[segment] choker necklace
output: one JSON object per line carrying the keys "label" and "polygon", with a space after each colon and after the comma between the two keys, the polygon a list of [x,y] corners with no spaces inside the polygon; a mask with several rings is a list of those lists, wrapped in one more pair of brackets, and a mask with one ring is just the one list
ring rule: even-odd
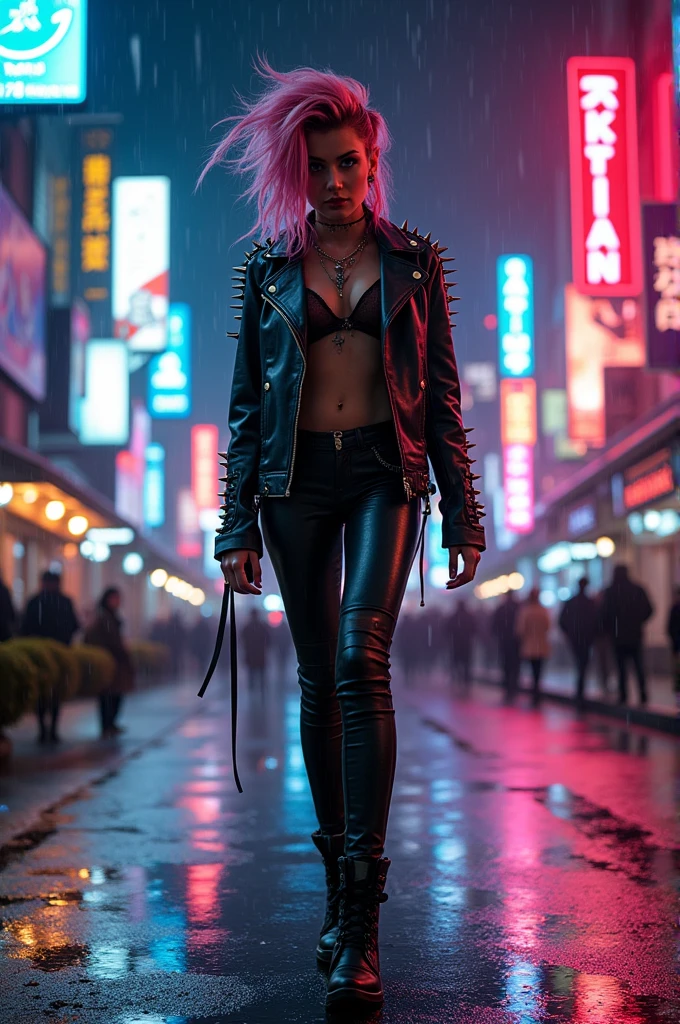
{"label": "choker necklace", "polygon": [[347,229],[365,219],[365,213],[361,217],[351,222],[337,223],[329,223],[318,220],[315,215],[315,224],[319,224],[333,231],[340,229]]}

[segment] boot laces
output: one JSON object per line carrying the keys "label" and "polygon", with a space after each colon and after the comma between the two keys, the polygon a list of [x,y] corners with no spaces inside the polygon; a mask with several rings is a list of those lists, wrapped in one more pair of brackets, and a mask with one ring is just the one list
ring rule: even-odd
{"label": "boot laces", "polygon": [[347,893],[347,887],[341,887],[338,894],[343,900],[341,908],[339,939],[346,945],[352,945],[363,948],[365,942],[371,938],[379,906],[388,900],[388,893],[372,891]]}

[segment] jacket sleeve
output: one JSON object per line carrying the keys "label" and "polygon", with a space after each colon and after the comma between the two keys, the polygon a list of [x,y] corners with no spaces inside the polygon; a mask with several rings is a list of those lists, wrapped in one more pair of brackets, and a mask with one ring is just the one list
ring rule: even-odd
{"label": "jacket sleeve", "polygon": [[461,415],[461,390],[454,351],[442,260],[437,253],[433,252],[429,282],[429,304],[427,334],[426,445],[440,493],[439,509],[442,515],[442,548],[469,545],[485,550],[485,530],[480,523],[481,507],[477,503],[468,449],[473,446],[468,443]]}
{"label": "jacket sleeve", "polygon": [[215,544],[215,558],[219,561],[225,552],[232,549],[247,549],[256,551],[259,558],[263,557],[263,544],[254,499],[257,487],[261,442],[260,426],[262,381],[259,334],[262,303],[255,274],[256,260],[250,258],[246,265],[245,274],[242,313],[234,364],[229,413],[230,440],[225,459],[226,476],[220,478],[225,484],[221,517],[222,524],[217,533]]}

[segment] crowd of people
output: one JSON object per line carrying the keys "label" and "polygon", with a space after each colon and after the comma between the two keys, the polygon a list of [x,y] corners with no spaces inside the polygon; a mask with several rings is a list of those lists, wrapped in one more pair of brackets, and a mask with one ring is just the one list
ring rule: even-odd
{"label": "crowd of people", "polygon": [[[519,690],[523,665],[529,673],[531,698],[536,704],[541,700],[544,668],[553,651],[556,628],[562,635],[574,666],[574,696],[578,704],[584,704],[588,670],[594,669],[601,695],[627,705],[629,698],[628,672],[633,668],[640,706],[648,703],[648,690],[644,656],[644,627],[655,611],[645,589],[631,579],[626,565],[615,566],[611,584],[596,595],[590,595],[587,577],[580,580],[575,594],[552,613],[541,602],[538,588],[532,588],[524,600],[510,590],[489,613],[479,602],[473,604],[461,596],[451,614],[442,614],[435,608],[424,614],[419,608],[413,613],[404,610],[395,631],[394,650],[406,686],[413,685],[421,673],[428,673],[436,666],[443,667],[454,683],[469,687],[476,666],[485,672],[500,666],[506,699],[512,700]],[[680,694],[680,591],[678,587],[666,627],[674,664],[676,696]],[[614,695],[610,692],[610,681],[614,675],[618,685]]]}

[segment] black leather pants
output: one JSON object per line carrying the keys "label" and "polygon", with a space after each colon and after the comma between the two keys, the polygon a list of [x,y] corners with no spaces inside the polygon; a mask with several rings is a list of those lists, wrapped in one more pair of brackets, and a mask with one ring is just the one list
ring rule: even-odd
{"label": "black leather pants", "polygon": [[[407,502],[403,487],[398,445],[392,421],[339,432],[299,430],[290,498],[264,498],[259,509],[263,536],[276,575],[297,654],[301,701],[301,743],[320,831],[332,835],[346,830],[345,855],[382,857],[396,764],[396,733],[392,701],[389,650],[417,545],[421,511],[418,497]],[[341,596],[343,525],[345,565],[343,591]]]}

